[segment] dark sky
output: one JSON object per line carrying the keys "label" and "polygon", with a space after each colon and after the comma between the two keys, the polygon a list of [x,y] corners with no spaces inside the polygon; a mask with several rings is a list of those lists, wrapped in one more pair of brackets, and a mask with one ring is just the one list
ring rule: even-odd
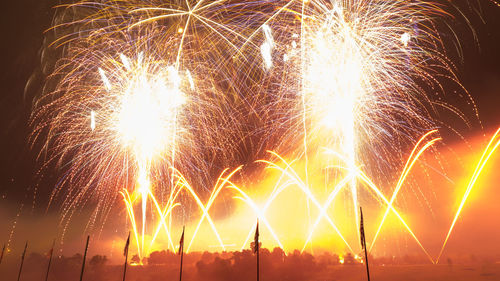
{"label": "dark sky", "polygon": [[1,20],[2,35],[4,36],[1,46],[2,59],[3,63],[1,79],[2,93],[0,100],[1,123],[1,184],[2,196],[13,196],[18,198],[24,196],[24,192],[33,181],[34,160],[32,152],[27,141],[30,130],[28,122],[33,97],[25,96],[25,87],[28,80],[39,66],[39,54],[42,44],[44,30],[50,26],[53,11],[50,7],[54,5],[56,1],[45,1],[27,0],[25,1],[13,1],[6,5],[4,15]]}
{"label": "dark sky", "polygon": [[[41,164],[36,162],[36,150],[31,149],[28,140],[30,130],[28,119],[31,109],[34,90],[32,88],[25,94],[26,82],[40,65],[40,51],[42,44],[44,30],[50,27],[53,14],[53,7],[58,1],[36,0],[22,0],[20,1],[9,1],[2,5],[3,14],[0,18],[2,31],[1,50],[2,61],[1,65],[0,126],[0,238],[7,238],[9,234],[17,212],[24,202],[23,215],[29,216],[32,211],[37,214],[45,212],[48,195],[56,181],[58,175],[45,175],[46,179],[41,181],[36,174]],[[473,31],[467,27],[463,18],[458,17],[451,25],[458,34],[463,52],[462,61],[457,61],[460,80],[473,97],[479,110],[479,116],[487,133],[500,125],[500,32],[500,7],[487,0],[472,1],[469,5],[462,1],[456,3],[461,9],[470,21]],[[473,130],[464,133],[471,136],[484,133],[478,125]],[[36,182],[41,182],[37,191],[34,210],[32,204]],[[476,33],[477,39],[473,38]]]}

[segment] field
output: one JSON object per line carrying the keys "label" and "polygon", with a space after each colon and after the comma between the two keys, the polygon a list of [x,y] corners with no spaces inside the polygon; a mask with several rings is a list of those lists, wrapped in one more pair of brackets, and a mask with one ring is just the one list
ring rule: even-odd
{"label": "field", "polygon": [[[282,251],[277,249],[270,251],[263,249],[260,262],[260,280],[274,280],[293,281],[297,280],[332,281],[347,281],[366,280],[365,265],[358,263],[347,264],[353,260],[345,258],[345,263],[340,265],[337,255],[324,254],[315,256],[305,253],[294,252],[284,256]],[[373,259],[370,267],[371,273],[371,280],[443,281],[478,280],[500,280],[500,263],[494,262],[494,258],[478,258],[471,256],[467,262],[463,259],[456,263],[450,258],[446,258],[444,264],[411,264],[416,260],[411,258],[393,259],[392,264],[382,264],[389,259],[379,258]],[[185,256],[182,280],[190,281],[233,280],[246,281],[256,280],[256,262],[255,256],[249,249],[241,252],[207,253],[192,253]],[[179,280],[179,256],[171,252],[161,251],[152,254],[145,265],[128,265],[127,270],[126,281]],[[83,280],[102,281],[118,281],[123,279],[123,265],[109,264],[106,257],[99,255],[87,258]],[[82,256],[78,254],[71,257],[58,257],[54,258],[48,280],[79,280],[81,270]],[[37,254],[30,254],[26,259],[21,277],[22,281],[34,281],[45,280],[48,258]],[[19,268],[20,260],[18,256],[10,255],[0,266],[0,272],[1,280],[16,280]]]}

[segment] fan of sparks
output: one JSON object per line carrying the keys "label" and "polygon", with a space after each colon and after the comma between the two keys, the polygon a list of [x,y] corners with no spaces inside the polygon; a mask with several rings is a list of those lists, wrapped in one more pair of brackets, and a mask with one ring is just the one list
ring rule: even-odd
{"label": "fan of sparks", "polygon": [[[434,147],[441,139],[436,128],[449,126],[434,118],[438,111],[449,111],[472,127],[466,115],[453,105],[444,103],[434,96],[444,95],[443,80],[461,88],[452,62],[447,58],[436,24],[451,16],[440,3],[423,1],[350,0],[344,1],[311,0],[307,1],[176,1],[135,0],[131,1],[80,2],[60,7],[52,32],[57,35],[52,47],[60,50],[60,56],[33,113],[34,140],[45,140],[41,155],[48,155],[48,163],[56,162],[65,173],[51,198],[64,197],[62,212],[66,227],[75,212],[89,204],[95,208],[88,227],[114,214],[120,196],[125,204],[127,224],[133,233],[140,258],[159,246],[175,249],[174,236],[181,224],[193,224],[188,252],[206,223],[222,250],[228,246],[210,212],[219,201],[232,198],[227,216],[220,220],[227,224],[233,211],[248,215],[239,227],[250,231],[241,238],[242,248],[248,245],[255,218],[259,218],[272,238],[269,243],[289,250],[298,244],[284,242],[268,218],[272,204],[290,190],[297,190],[308,208],[296,218],[306,231],[299,247],[304,252],[322,221],[329,227],[324,235],[336,235],[343,248],[355,252],[360,195],[369,194],[380,204],[383,216],[370,243],[371,251],[389,214],[394,214],[432,263],[440,259],[433,259],[395,205],[397,194],[405,185],[412,189],[408,176],[424,154],[440,157]],[[500,143],[498,131],[484,152],[444,241],[441,255],[469,193],[487,162]],[[340,219],[333,205],[340,195],[347,193],[343,222],[353,225],[352,229],[343,231],[338,225]],[[272,187],[260,204],[251,196],[262,181]],[[275,172],[277,176],[264,178],[265,172],[255,168],[259,163]],[[249,180],[250,176],[261,173],[262,180]]]}

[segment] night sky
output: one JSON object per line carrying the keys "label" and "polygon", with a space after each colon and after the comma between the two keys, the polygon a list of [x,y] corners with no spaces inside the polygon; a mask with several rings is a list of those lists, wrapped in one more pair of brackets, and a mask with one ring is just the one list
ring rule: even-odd
{"label": "night sky", "polygon": [[[34,96],[38,94],[44,78],[33,74],[40,71],[40,52],[45,30],[50,27],[54,11],[53,7],[58,1],[34,0],[24,0],[2,3],[3,14],[1,18],[2,38],[1,51],[2,61],[1,65],[0,128],[0,160],[0,244],[9,237],[16,214],[22,208],[20,228],[27,230],[40,227],[41,234],[48,242],[54,233],[53,229],[44,230],[44,222],[50,224],[57,215],[58,206],[47,209],[48,197],[59,176],[54,170],[52,174],[44,170],[43,178],[38,173],[43,162],[35,160],[40,147],[36,145],[33,149],[28,140],[31,129],[28,122]],[[456,59],[459,79],[475,100],[484,131],[477,122],[473,122],[474,128],[462,132],[467,138],[476,139],[489,134],[500,126],[500,7],[487,0],[472,1],[468,4],[461,0],[456,3],[467,17],[473,30],[468,27],[463,19],[458,17],[451,25],[458,35],[463,55],[461,59]],[[450,104],[454,104],[453,95],[448,95]],[[18,239],[14,243],[18,245],[24,243]],[[32,83],[27,88],[27,81],[31,78]],[[473,119],[472,114],[468,113],[469,118]]]}

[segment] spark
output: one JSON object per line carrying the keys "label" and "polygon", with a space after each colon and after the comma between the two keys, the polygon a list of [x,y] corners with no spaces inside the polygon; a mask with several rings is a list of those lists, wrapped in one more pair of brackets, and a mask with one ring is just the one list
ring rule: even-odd
{"label": "spark", "polygon": [[402,34],[401,37],[401,41],[405,47],[407,47],[409,42],[411,38],[411,35],[410,37],[409,33],[406,32]]}
{"label": "spark", "polygon": [[91,117],[90,115],[91,121],[91,122],[90,126],[92,131],[94,131],[96,126],[96,122],[95,120],[96,114],[95,116],[95,111],[91,111]]}
{"label": "spark", "polygon": [[261,46],[261,52],[267,71],[268,69],[269,71],[273,64],[272,59],[272,52],[275,46],[274,40],[272,34],[270,27],[267,25],[263,25],[262,27],[265,37],[265,41]]}

